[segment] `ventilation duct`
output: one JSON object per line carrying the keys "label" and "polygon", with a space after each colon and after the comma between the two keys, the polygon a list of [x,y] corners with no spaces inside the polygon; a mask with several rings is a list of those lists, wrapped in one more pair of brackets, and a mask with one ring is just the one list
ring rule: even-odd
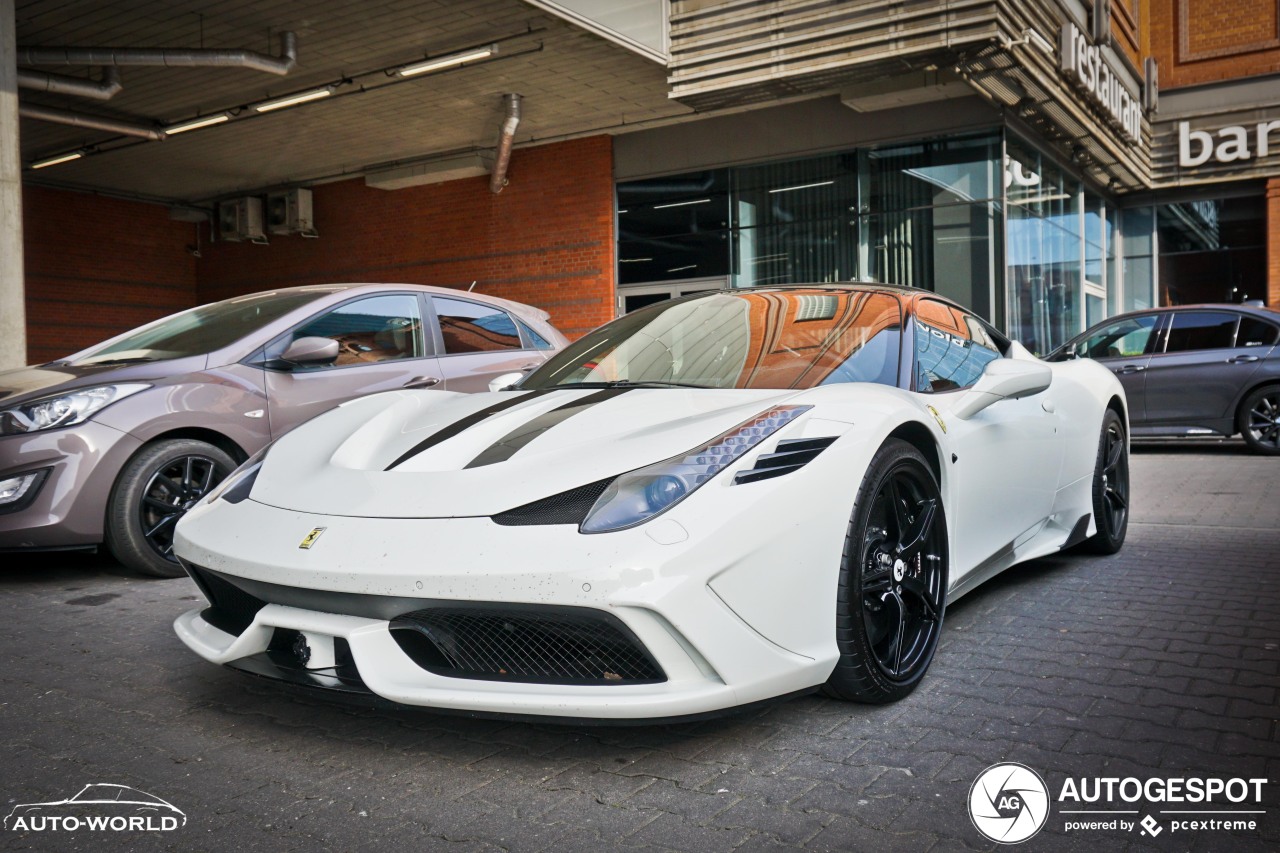
{"label": "ventilation duct", "polygon": [[59,66],[150,66],[181,67],[230,67],[250,69],[278,75],[286,75],[295,67],[297,60],[297,40],[295,32],[287,31],[279,35],[281,53],[279,57],[244,49],[120,48],[36,47],[18,47],[16,60],[18,65]]}
{"label": "ventilation duct", "polygon": [[147,125],[95,116],[58,109],[25,104],[19,104],[19,115],[25,118],[78,127],[94,129],[152,140],[164,140],[167,136],[162,130]]}
{"label": "ventilation duct", "polygon": [[494,165],[490,180],[490,191],[495,194],[500,193],[507,184],[507,172],[516,131],[521,119],[521,95],[512,93],[504,96],[506,107],[506,118],[501,128]]}
{"label": "ventilation duct", "polygon": [[103,78],[100,82],[80,78],[21,69],[17,70],[17,80],[19,87],[31,90],[70,95],[104,101],[109,100],[123,88],[118,69],[114,67],[108,67],[103,70]]}

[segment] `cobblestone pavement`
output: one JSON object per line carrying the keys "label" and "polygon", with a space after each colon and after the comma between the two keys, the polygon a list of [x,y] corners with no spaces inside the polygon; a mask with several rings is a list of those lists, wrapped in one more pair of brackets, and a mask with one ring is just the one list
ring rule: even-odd
{"label": "cobblestone pavement", "polygon": [[[1125,831],[1067,832],[1056,810],[1030,850],[1280,850],[1280,671],[1280,460],[1247,456],[1237,442],[1139,447],[1134,456],[1134,505],[1128,545],[1115,557],[1061,556],[1024,564],[950,608],[941,648],[923,686],[904,702],[868,708],[810,696],[709,722],[666,727],[604,728],[482,721],[427,713],[359,710],[289,693],[200,661],[176,640],[169,623],[198,600],[192,582],[132,579],[104,558],[61,555],[0,558],[0,727],[4,813],[17,803],[62,799],[97,781],[129,785],[165,798],[188,815],[186,826],[168,833],[3,832],[5,849],[594,851],[631,848],[703,851],[781,849],[894,851],[991,849],[966,816],[967,793],[981,769],[1004,760],[1024,763],[1046,777],[1052,796],[1069,777],[1268,777],[1255,832],[1162,832],[1155,838]],[[1139,804],[1129,821],[1168,806]]]}

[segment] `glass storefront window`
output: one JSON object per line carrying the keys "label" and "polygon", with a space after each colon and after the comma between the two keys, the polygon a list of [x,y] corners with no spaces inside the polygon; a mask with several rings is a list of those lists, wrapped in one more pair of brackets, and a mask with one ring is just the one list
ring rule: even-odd
{"label": "glass storefront window", "polygon": [[1119,313],[1155,307],[1155,268],[1153,260],[1154,235],[1153,210],[1150,206],[1125,210],[1122,214],[1122,276],[1120,301],[1113,313]]}
{"label": "glass storefront window", "polygon": [[729,172],[725,168],[698,173],[619,184],[617,190],[619,284],[624,284],[726,275],[729,271]]}
{"label": "glass storefront window", "polygon": [[1159,279],[1161,303],[1171,305],[1220,302],[1235,302],[1266,297],[1266,221],[1265,200],[1260,194],[1246,197],[1188,201],[1156,206],[1156,227],[1159,244]]}
{"label": "glass storefront window", "polygon": [[1080,184],[1037,150],[1009,136],[1006,146],[1007,161],[1005,171],[1007,261],[1006,283],[1009,312],[1007,323],[1009,334],[1033,352],[1043,354],[1049,352],[1082,329],[1082,254],[1083,230]]}

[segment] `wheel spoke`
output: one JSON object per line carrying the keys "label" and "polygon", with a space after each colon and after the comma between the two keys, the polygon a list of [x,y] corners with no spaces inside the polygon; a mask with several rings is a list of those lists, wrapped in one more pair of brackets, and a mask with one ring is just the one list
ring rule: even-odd
{"label": "wheel spoke", "polygon": [[1122,459],[1124,448],[1124,442],[1117,436],[1113,436],[1109,434],[1110,445],[1108,449],[1108,457],[1104,469],[1109,474],[1116,469]]}
{"label": "wheel spoke", "polygon": [[914,577],[904,577],[901,585],[903,589],[921,602],[923,606],[925,618],[935,623],[939,618],[937,602],[922,580]]}
{"label": "wheel spoke", "polygon": [[212,484],[216,470],[215,464],[209,463],[207,466],[206,472],[201,485],[197,494],[202,496],[207,493]]}
{"label": "wheel spoke", "polygon": [[193,473],[194,457],[189,456],[184,459],[184,471],[182,481],[182,485],[184,494],[190,490],[193,484]]}
{"label": "wheel spoke", "polygon": [[160,485],[168,491],[171,495],[178,496],[182,494],[183,488],[176,482],[162,473],[157,473],[153,479],[153,483]]}
{"label": "wheel spoke", "polygon": [[183,514],[178,512],[166,516],[152,528],[144,533],[144,536],[149,539],[153,537],[157,533],[170,523],[174,521]]}
{"label": "wheel spoke", "polygon": [[896,537],[900,540],[904,537],[908,524],[906,516],[906,506],[899,494],[895,477],[890,477],[886,483],[885,496],[890,505],[890,515],[894,521]]}
{"label": "wheel spoke", "polygon": [[906,614],[905,607],[899,596],[893,596],[898,605],[898,627],[896,635],[894,656],[895,660],[892,670],[894,675],[900,675],[902,671],[902,661],[906,622]]}
{"label": "wheel spoke", "polygon": [[899,545],[899,555],[904,561],[908,561],[916,556],[921,547],[931,534],[936,513],[937,503],[933,498],[921,502],[917,508],[917,513],[915,521],[906,532]]}
{"label": "wheel spoke", "polygon": [[166,501],[148,496],[143,498],[143,502],[164,514],[172,513],[175,505]]}

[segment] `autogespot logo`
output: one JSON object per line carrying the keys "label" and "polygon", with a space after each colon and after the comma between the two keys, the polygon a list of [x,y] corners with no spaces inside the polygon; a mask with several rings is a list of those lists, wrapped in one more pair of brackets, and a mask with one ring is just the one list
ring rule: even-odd
{"label": "autogespot logo", "polygon": [[1049,812],[1049,795],[1045,781],[1033,770],[1018,763],[1000,763],[987,768],[974,781],[969,794],[969,813],[975,828],[986,838],[1001,844],[1016,844],[1030,839],[1045,825]]}

